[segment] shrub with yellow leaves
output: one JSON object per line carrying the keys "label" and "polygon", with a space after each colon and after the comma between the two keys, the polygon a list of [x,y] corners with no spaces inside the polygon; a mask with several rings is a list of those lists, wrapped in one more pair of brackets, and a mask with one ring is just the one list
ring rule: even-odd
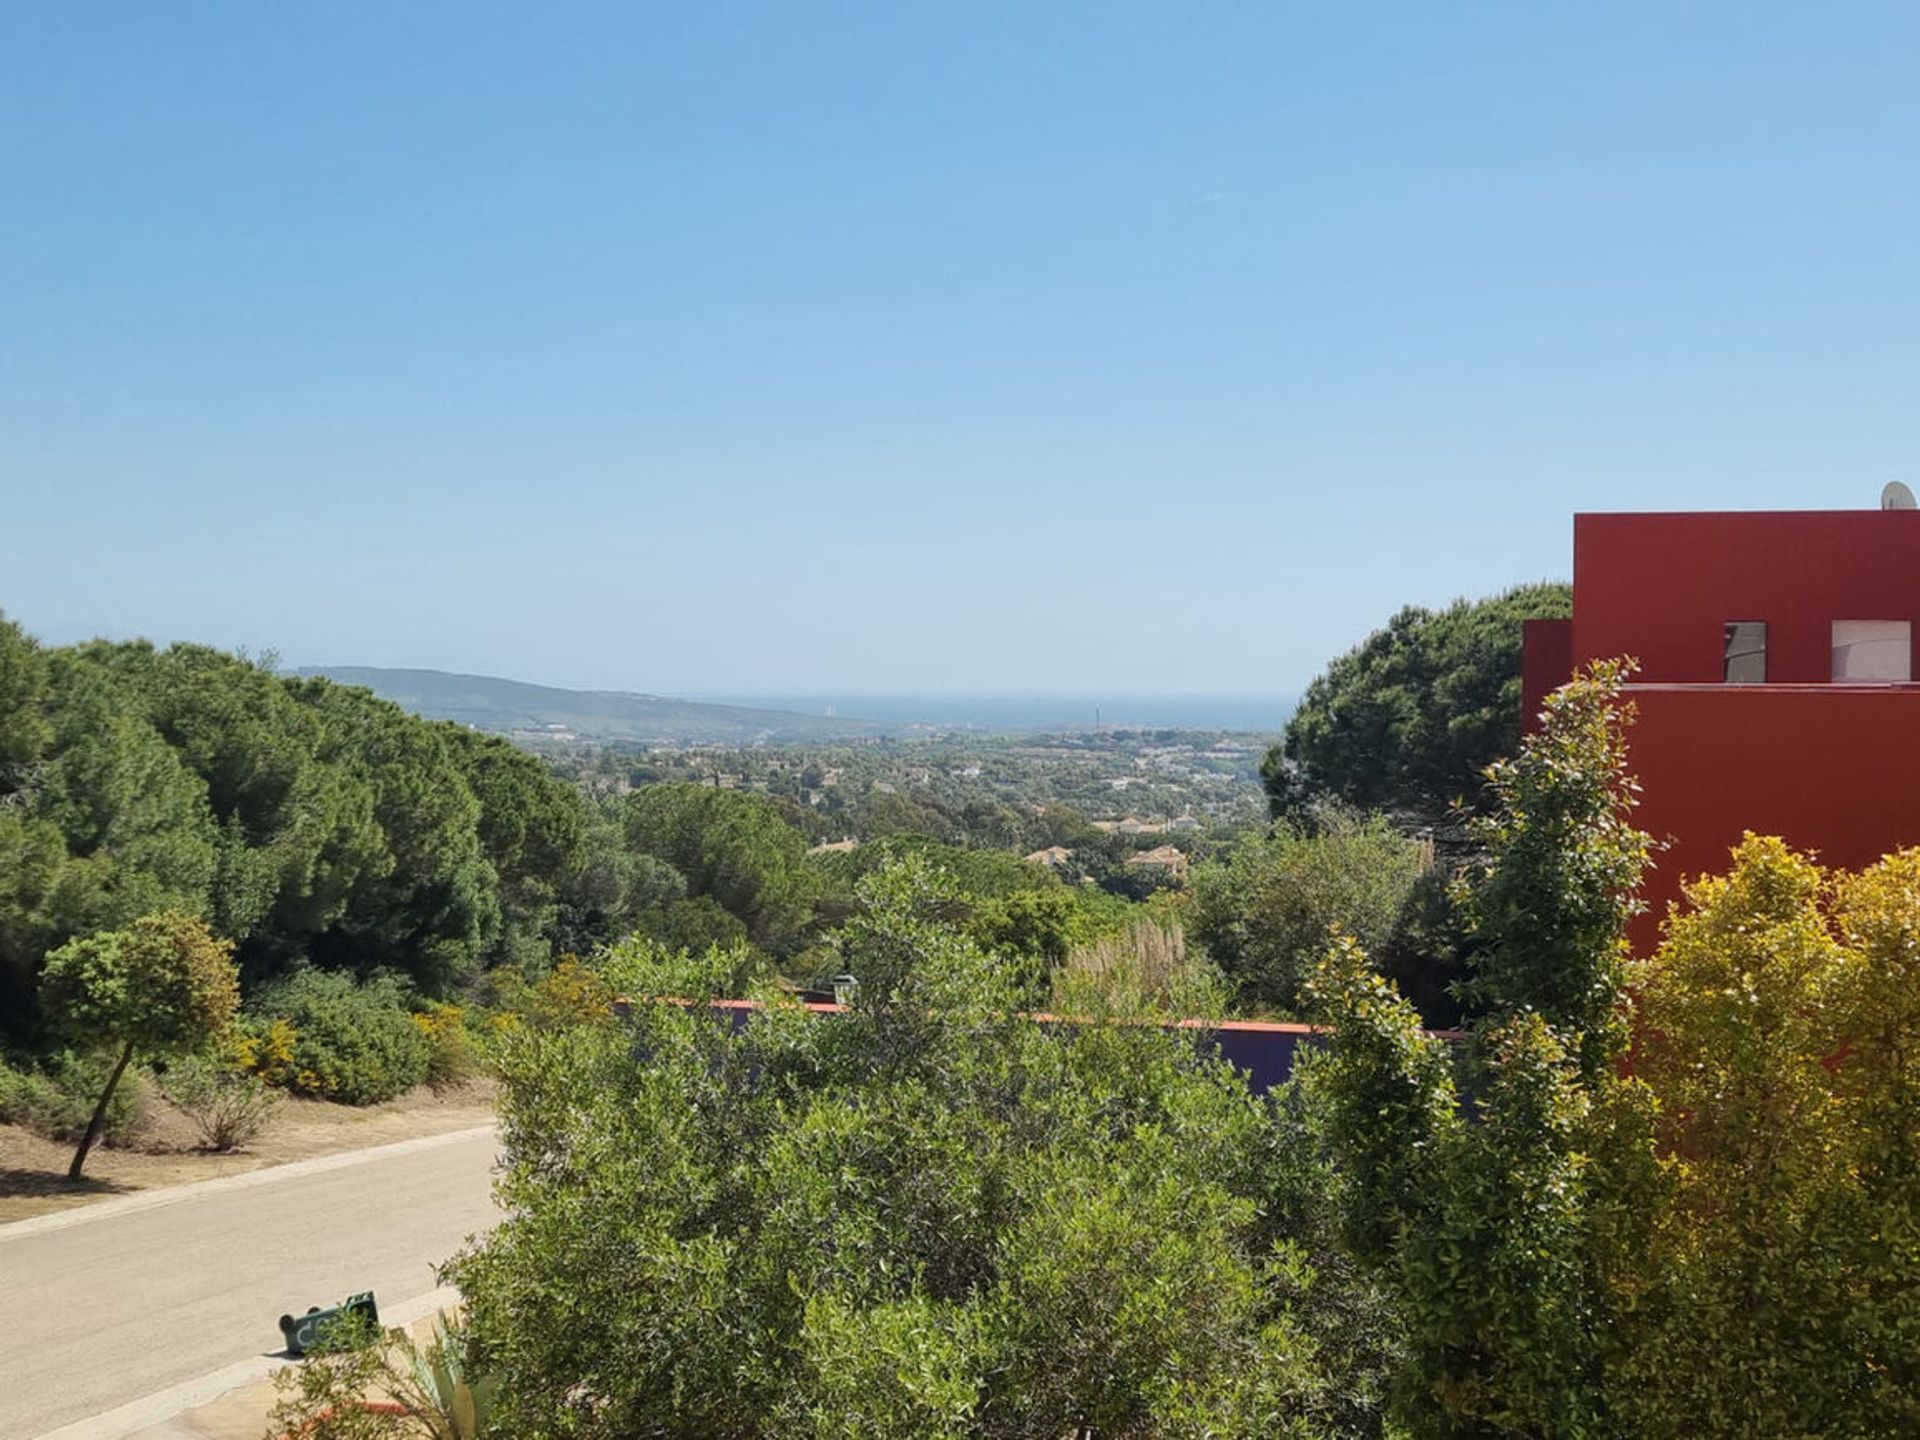
{"label": "shrub with yellow leaves", "polygon": [[1873,1435],[1920,1432],[1920,957],[1920,849],[1900,852],[1857,874],[1827,871],[1777,838],[1748,836],[1734,852],[1731,872],[1690,885],[1637,989],[1633,1071],[1656,1095],[1659,1180],[1644,1244],[1619,1276],[1630,1336],[1622,1364],[1630,1434]]}

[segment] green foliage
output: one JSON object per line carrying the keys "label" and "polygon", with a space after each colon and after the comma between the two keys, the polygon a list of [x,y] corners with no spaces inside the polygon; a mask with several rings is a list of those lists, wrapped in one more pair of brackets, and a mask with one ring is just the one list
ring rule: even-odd
{"label": "green foliage", "polygon": [[90,647],[77,652],[54,652],[52,704],[53,747],[28,811],[61,831],[68,857],[48,906],[50,919],[64,937],[116,929],[143,914],[165,910],[204,915],[217,867],[218,828],[208,808],[205,783],[187,767],[149,720],[137,682]]}
{"label": "green foliage", "polygon": [[455,758],[456,729],[425,724],[364,693],[305,681],[300,698],[316,707],[326,728],[353,736],[352,767],[366,787],[380,841],[376,864],[359,877],[337,921],[310,939],[307,952],[316,964],[365,972],[389,967],[411,978],[426,994],[444,995],[497,944],[501,920],[495,873],[485,857],[478,831],[481,809]]}
{"label": "green foliage", "polygon": [[1349,940],[1331,949],[1314,976],[1313,994],[1334,1035],[1331,1055],[1310,1061],[1306,1082],[1329,1114],[1329,1132],[1346,1178],[1345,1210],[1350,1244],[1396,1283],[1410,1329],[1410,1361],[1401,1417],[1419,1434],[1573,1436],[1613,1433],[1620,1406],[1603,1366],[1619,1336],[1606,1263],[1631,1250],[1648,1142],[1642,1089],[1620,1075],[1626,976],[1623,939],[1648,841],[1626,821],[1632,799],[1617,690],[1622,667],[1601,664],[1554,696],[1540,732],[1489,777],[1499,809],[1480,829],[1488,858],[1463,897],[1480,943],[1473,989],[1478,1005],[1461,1058],[1461,1081],[1473,1098],[1474,1124],[1459,1109],[1446,1045],[1418,1030],[1417,1015]]}
{"label": "green foliage", "polygon": [[93,645],[78,652],[77,660],[119,676],[129,705],[143,715],[206,789],[206,803],[216,832],[216,867],[207,912],[219,930],[237,940],[243,969],[255,975],[284,964],[341,917],[354,885],[381,866],[381,840],[364,777],[352,772],[317,710],[300,702],[291,686],[259,667],[202,646],[178,646],[160,653],[146,646]]}
{"label": "green foliage", "polygon": [[992,1359],[989,1341],[973,1309],[919,1295],[859,1308],[829,1293],[808,1299],[799,1325],[803,1355],[794,1408],[804,1416],[804,1433],[855,1440],[965,1440],[980,1433],[976,1413],[980,1398],[977,1372]]}
{"label": "green foliage", "polygon": [[1629,773],[1626,734],[1633,712],[1616,698],[1632,667],[1624,662],[1601,662],[1548,699],[1541,731],[1529,737],[1516,757],[1490,766],[1487,779],[1498,809],[1473,824],[1487,857],[1460,884],[1460,899],[1477,947],[1468,995],[1494,1013],[1536,1010],[1577,1047],[1585,1079],[1595,1081],[1624,1043],[1625,930],[1642,908],[1637,889],[1649,856],[1650,839],[1630,824],[1638,790]]}
{"label": "green foliage", "polygon": [[764,956],[747,945],[692,950],[670,947],[638,934],[602,952],[590,968],[596,993],[608,998],[589,1016],[576,1012],[571,1024],[586,1019],[599,1024],[613,1014],[614,996],[649,1004],[668,997],[688,1002],[739,998],[771,978]]}
{"label": "green foliage", "polygon": [[222,1153],[246,1147],[264,1131],[279,1108],[281,1096],[253,1073],[224,1066],[200,1056],[188,1056],[169,1063],[162,1085],[167,1098],[195,1124],[207,1149]]}
{"label": "green foliage", "polygon": [[851,889],[862,879],[912,856],[948,873],[958,894],[970,901],[1002,899],[1021,893],[1059,888],[1060,881],[1051,871],[1005,851],[948,844],[921,834],[897,834],[863,844],[854,850],[824,857],[820,868],[838,888]]}
{"label": "green foliage", "polygon": [[716,946],[729,949],[748,944],[748,926],[709,895],[677,900],[641,911],[635,918],[633,930],[670,949],[702,952]]}
{"label": "green foliage", "polygon": [[[1234,1073],[1208,1058],[1200,1032],[1131,1023],[1043,1027],[1016,1017],[1013,981],[947,917],[959,898],[951,880],[913,860],[867,879],[842,944],[858,986],[850,1013],[824,1020],[776,999],[747,1016],[637,998],[629,1029],[518,1030],[502,1038],[505,1221],[448,1267],[468,1303],[477,1356],[499,1380],[503,1432],[615,1437],[1070,1435],[1374,1434],[1392,1336],[1372,1291],[1336,1255],[1319,1217],[1327,1179],[1294,1101],[1256,1101]],[[720,993],[725,957],[676,956],[638,944],[608,970],[631,995]]]}
{"label": "green foliage", "polygon": [[42,1008],[63,1035],[82,1046],[115,1049],[119,1057],[107,1076],[90,1121],[78,1143],[68,1178],[79,1179],[89,1150],[104,1127],[118,1082],[136,1054],[165,1056],[204,1048],[232,1020],[240,989],[229,943],[215,938],[198,919],[178,912],[162,912],[137,919],[128,928],[70,942],[48,956],[41,980]]}
{"label": "green foliage", "polygon": [[579,861],[559,893],[554,941],[559,953],[585,954],[598,946],[631,934],[644,914],[687,897],[686,879],[665,860],[627,848],[623,812],[609,813],[613,808],[602,804],[589,811]]}
{"label": "green foliage", "polygon": [[1920,1169],[1914,1117],[1920,1112],[1920,1005],[1914,986],[1920,975],[1920,852],[1904,851],[1855,876],[1832,876],[1776,839],[1748,837],[1735,852],[1731,873],[1692,884],[1639,988],[1634,1072],[1658,1098],[1659,1176],[1647,1189],[1651,1215],[1614,1265],[1628,1327],[1619,1380],[1630,1425],[1641,1434],[1860,1435],[1907,1433],[1920,1426],[1920,1300]]}
{"label": "green foliage", "polygon": [[1381,954],[1393,943],[1428,861],[1425,848],[1399,834],[1382,819],[1334,811],[1322,813],[1316,826],[1282,821],[1269,836],[1246,837],[1224,860],[1203,865],[1193,874],[1189,937],[1205,949],[1234,988],[1237,1003],[1248,1009],[1293,1016],[1301,1005],[1301,986],[1334,936],[1352,936],[1368,953]]}
{"label": "green foliage", "polygon": [[60,884],[67,865],[66,845],[57,825],[25,813],[25,807],[0,802],[0,1032],[23,1044],[31,1037],[38,1018],[37,975],[49,941],[62,934],[54,913],[60,900]]}
{"label": "green foliage", "polygon": [[1074,945],[1095,939],[1097,934],[1077,902],[1077,895],[1061,886],[1050,889],[1021,891],[1002,898],[983,901],[974,908],[970,930],[977,942],[991,954],[1020,961],[1042,974],[1064,962]]}
{"label": "green foliage", "polygon": [[0,620],[0,1013],[17,1041],[33,1042],[38,971],[47,951],[164,908],[199,915],[230,941],[249,981],[269,979],[302,962],[358,971],[399,970],[428,994],[445,995],[485,963],[547,964],[585,863],[586,810],[576,790],[504,742],[413,717],[359,689],[280,677],[257,665],[204,647],[95,642],[46,652]]}
{"label": "green foliage", "polygon": [[334,972],[303,969],[264,988],[250,1000],[251,1007],[258,1016],[287,1019],[294,1029],[290,1090],[348,1104],[363,1105],[388,1100],[424,1082],[429,1076],[433,1046],[410,1012],[408,989],[394,976],[378,976],[362,981]]}
{"label": "green foliage", "polygon": [[1442,1177],[1443,1154],[1456,1140],[1464,1122],[1456,1108],[1453,1065],[1446,1043],[1423,1031],[1418,1014],[1372,966],[1355,941],[1343,937],[1330,946],[1312,976],[1308,992],[1318,1019],[1332,1030],[1331,1047],[1302,1057],[1303,1083],[1327,1113],[1343,1179],[1342,1201],[1347,1242],[1370,1263],[1392,1265],[1404,1240],[1419,1222]]}
{"label": "green foliage", "polygon": [[[17,1070],[0,1062],[0,1124],[18,1125],[55,1142],[73,1143],[82,1138],[112,1068],[112,1062],[93,1055],[63,1051],[44,1058],[37,1066]],[[111,1148],[131,1145],[145,1130],[150,1122],[149,1090],[140,1071],[131,1069],[112,1090],[98,1140]]]}
{"label": "green foliage", "polygon": [[761,796],[688,784],[667,784],[645,787],[627,799],[627,840],[632,849],[663,861],[684,877],[690,898],[708,897],[742,922],[754,944],[779,954],[811,917],[817,886],[803,837],[783,820],[776,806]]}
{"label": "green foliage", "polygon": [[187,1052],[205,1046],[233,1016],[238,1002],[238,985],[228,945],[212,936],[201,921],[175,911],[141,917],[126,929],[71,942],[49,955],[41,980],[43,1008],[63,1035],[81,1044],[130,1047],[137,1053],[156,1055]]}
{"label": "green foliage", "polygon": [[48,666],[44,655],[36,643],[0,611],[0,802],[16,793],[33,780],[33,772],[52,736],[41,711],[48,689]]}
{"label": "green foliage", "polygon": [[1482,785],[1482,770],[1500,756],[1513,753],[1520,735],[1522,621],[1567,616],[1572,608],[1570,586],[1535,583],[1478,602],[1458,601],[1439,613],[1410,606],[1313,680],[1281,742],[1270,751],[1261,770],[1276,817],[1316,799],[1333,798],[1358,808],[1443,816],[1454,801],[1463,799],[1476,808],[1497,803]]}
{"label": "green foliage", "polygon": [[1747,837],[1728,875],[1696,881],[1651,961],[1630,968],[1620,945],[1647,842],[1630,824],[1617,666],[1598,666],[1550,701],[1544,732],[1491,777],[1501,808],[1481,826],[1490,859],[1465,898],[1480,946],[1472,991],[1479,1010],[1460,1061],[1473,1122],[1458,1107],[1445,1051],[1350,943],[1329,955],[1314,982],[1336,1042],[1306,1073],[1342,1163],[1346,1230],[1356,1253],[1394,1278],[1409,1325],[1411,1362],[1401,1413],[1417,1434],[1879,1436],[1920,1427],[1920,1310],[1912,1280],[1920,1270],[1920,1073],[1920,851],[1900,852],[1857,876],[1831,876],[1775,839]]}
{"label": "green foliage", "polygon": [[578,790],[557,781],[538,760],[501,738],[450,727],[446,732],[456,763],[478,803],[477,832],[481,850],[493,872],[501,917],[498,937],[482,958],[484,963],[541,966],[550,960],[561,900],[568,894],[585,862],[587,812]]}
{"label": "green foliage", "polygon": [[1124,931],[1133,921],[1135,906],[1092,886],[1066,886],[1052,870],[1004,851],[950,845],[919,835],[892,835],[850,851],[824,856],[819,867],[829,889],[844,896],[833,905],[852,914],[859,906],[850,894],[863,880],[907,859],[939,870],[948,879],[955,897],[947,918],[957,921],[985,951],[1012,964],[1019,978],[1036,982],[1064,962],[1073,949]]}

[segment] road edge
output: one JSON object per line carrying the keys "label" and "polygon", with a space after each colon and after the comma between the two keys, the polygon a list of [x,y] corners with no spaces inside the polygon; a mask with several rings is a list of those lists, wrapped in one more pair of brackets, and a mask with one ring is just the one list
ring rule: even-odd
{"label": "road edge", "polygon": [[[298,1361],[280,1352],[254,1356],[197,1378],[184,1381],[96,1415],[42,1433],[34,1440],[113,1440],[169,1421],[187,1411],[207,1404],[236,1389],[254,1382]],[[452,1286],[444,1286],[390,1307],[382,1307],[381,1322],[386,1328],[406,1327],[436,1311],[459,1305],[459,1292]]]}
{"label": "road edge", "polygon": [[473,1139],[498,1130],[495,1123],[323,1155],[226,1176],[134,1193],[0,1225],[0,1245],[38,1235],[190,1200],[206,1194],[263,1185],[372,1162],[399,1155]]}

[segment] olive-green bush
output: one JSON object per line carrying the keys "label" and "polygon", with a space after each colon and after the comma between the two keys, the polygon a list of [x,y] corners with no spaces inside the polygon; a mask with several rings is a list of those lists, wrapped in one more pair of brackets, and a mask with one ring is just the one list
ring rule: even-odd
{"label": "olive-green bush", "polygon": [[408,989],[394,977],[383,976],[361,981],[336,972],[304,970],[262,989],[250,1004],[258,1016],[287,1019],[293,1028],[292,1057],[287,1086],[295,1092],[349,1104],[370,1104],[390,1099],[426,1081],[432,1061],[432,1042],[410,1013]]}
{"label": "olive-green bush", "polygon": [[[0,1062],[0,1123],[19,1125],[51,1140],[70,1144],[83,1136],[111,1065],[98,1057],[59,1052],[32,1068],[12,1068]],[[110,1098],[101,1138],[109,1147],[123,1147],[135,1142],[150,1122],[149,1088],[142,1073],[130,1069]]]}
{"label": "olive-green bush", "polygon": [[1247,836],[1223,859],[1200,866],[1191,881],[1192,908],[1188,934],[1219,966],[1244,1009],[1289,1016],[1299,1012],[1302,986],[1334,934],[1352,936],[1371,956],[1383,956],[1406,914],[1430,858],[1425,849],[1380,818],[1323,807],[1312,826],[1292,821],[1279,823],[1271,835]]}
{"label": "olive-green bush", "polygon": [[1312,1121],[1291,1095],[1260,1099],[1206,1050],[1202,1033],[1145,1023],[1143,1013],[1047,1027],[1017,1015],[1015,981],[954,922],[951,884],[916,859],[862,882],[862,912],[843,935],[842,962],[858,983],[849,1012],[821,1018],[775,997],[743,1023],[698,1001],[726,984],[727,956],[675,957],[638,943],[607,959],[615,987],[632,996],[682,995],[697,1003],[635,1002],[629,1029],[595,1025],[503,1035],[504,1223],[448,1267],[467,1302],[478,1361],[499,1380],[502,1431],[579,1437],[952,1436],[1375,1436],[1395,1339],[1391,1318],[1334,1248]]}

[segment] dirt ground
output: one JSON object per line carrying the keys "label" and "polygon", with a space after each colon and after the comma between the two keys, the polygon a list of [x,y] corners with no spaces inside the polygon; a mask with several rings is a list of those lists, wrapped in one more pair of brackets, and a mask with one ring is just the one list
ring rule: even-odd
{"label": "dirt ground", "polygon": [[234,1174],[321,1155],[469,1128],[488,1123],[494,1118],[492,1083],[478,1080],[443,1092],[422,1088],[379,1106],[353,1107],[288,1096],[261,1137],[245,1150],[222,1155],[198,1149],[199,1137],[187,1119],[155,1093],[149,1107],[151,1121],[131,1149],[97,1147],[88,1157],[85,1179],[73,1184],[64,1178],[73,1147],[50,1142],[20,1127],[0,1125],[0,1224],[84,1204],[100,1199]]}

